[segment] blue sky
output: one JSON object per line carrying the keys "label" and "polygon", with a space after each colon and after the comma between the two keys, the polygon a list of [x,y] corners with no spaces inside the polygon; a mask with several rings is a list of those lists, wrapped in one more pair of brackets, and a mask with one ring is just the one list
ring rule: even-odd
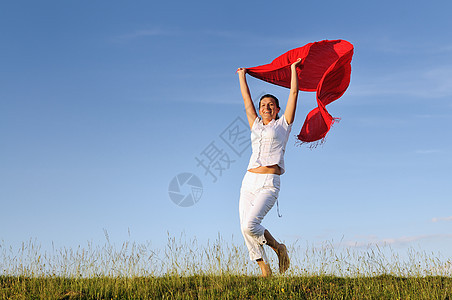
{"label": "blue sky", "polygon": [[[282,53],[310,42],[326,39],[346,39],[355,45],[350,87],[342,98],[328,106],[329,112],[342,120],[332,128],[325,145],[314,150],[295,146],[295,139],[308,112],[316,106],[313,93],[300,93],[296,118],[286,152],[286,172],[283,176],[279,201],[282,218],[278,218],[275,207],[263,222],[278,239],[288,243],[319,244],[329,240],[352,248],[387,243],[399,252],[414,247],[452,257],[452,187],[451,183],[452,155],[452,77],[451,4],[447,1],[413,3],[409,1],[281,1],[231,1],[223,2],[201,1],[10,1],[0,3],[0,204],[0,239],[13,246],[33,238],[47,246],[53,241],[58,246],[73,247],[91,241],[104,243],[104,229],[117,244],[129,238],[137,242],[149,241],[158,248],[165,246],[168,234],[178,237],[182,232],[201,241],[214,240],[219,234],[242,244],[237,211],[240,185],[248,163],[250,148],[239,156],[230,149],[219,136],[235,119],[245,117],[236,73],[237,68],[266,64]],[[184,172],[194,173],[203,183],[203,195],[197,204],[185,208],[176,205],[169,199],[168,186],[173,177]],[[195,161],[212,142],[228,156],[231,163],[214,182]],[[249,83],[254,99],[263,93],[273,93],[279,97],[284,108],[288,90],[249,78]]]}

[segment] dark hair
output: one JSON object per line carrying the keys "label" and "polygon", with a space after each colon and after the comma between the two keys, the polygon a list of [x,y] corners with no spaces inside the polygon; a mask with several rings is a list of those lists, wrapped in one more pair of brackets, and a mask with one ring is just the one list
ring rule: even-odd
{"label": "dark hair", "polygon": [[[276,104],[276,107],[279,108],[280,108],[279,103],[279,101],[274,95],[270,94],[266,94],[262,96],[259,101],[259,105],[258,110],[260,109],[260,106],[262,99],[266,98],[270,98],[274,100]],[[275,119],[277,120],[279,119],[279,115],[278,113]]]}

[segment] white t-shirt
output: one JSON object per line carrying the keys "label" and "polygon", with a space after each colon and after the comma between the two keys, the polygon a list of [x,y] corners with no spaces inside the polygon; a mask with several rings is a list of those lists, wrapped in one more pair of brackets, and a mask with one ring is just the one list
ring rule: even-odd
{"label": "white t-shirt", "polygon": [[251,129],[251,135],[252,153],[247,170],[262,166],[278,165],[281,169],[281,174],[285,173],[284,160],[285,147],[287,143],[292,124],[288,125],[284,115],[277,120],[272,120],[269,124],[264,125],[261,119],[257,117],[255,120]]}

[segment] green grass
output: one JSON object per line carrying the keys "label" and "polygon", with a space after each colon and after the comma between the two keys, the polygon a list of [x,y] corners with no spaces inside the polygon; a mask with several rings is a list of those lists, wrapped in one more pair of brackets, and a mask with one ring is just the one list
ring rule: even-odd
{"label": "green grass", "polygon": [[0,243],[0,299],[450,299],[452,295],[451,263],[434,255],[412,249],[402,255],[389,247],[346,248],[328,243],[317,247],[290,245],[291,269],[284,275],[277,274],[275,269],[277,265],[275,254],[268,252],[275,274],[272,278],[260,278],[257,264],[250,261],[243,243],[226,242],[220,236],[216,241],[200,245],[196,239],[187,240],[183,235],[178,239],[169,236],[165,249],[155,249],[149,244],[139,244],[127,242],[119,246],[111,245],[106,234],[107,243],[99,247],[89,243],[86,247],[54,249],[44,251],[36,241],[30,241],[17,248]]}
{"label": "green grass", "polygon": [[219,276],[199,275],[183,277],[173,275],[160,277],[115,278],[107,277],[70,279],[57,277],[34,278],[24,277],[0,277],[1,299],[449,299],[452,295],[452,279],[438,276],[433,277],[401,277],[385,275],[374,277],[347,278],[331,276],[279,276],[266,279],[253,276],[223,275]]}

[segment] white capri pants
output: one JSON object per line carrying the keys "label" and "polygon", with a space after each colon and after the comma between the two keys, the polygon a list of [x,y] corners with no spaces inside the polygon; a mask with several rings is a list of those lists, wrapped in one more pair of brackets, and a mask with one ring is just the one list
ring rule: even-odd
{"label": "white capri pants", "polygon": [[261,224],[264,217],[270,210],[277,200],[280,188],[280,175],[274,174],[260,174],[247,172],[243,179],[240,194],[239,208],[241,231],[244,237],[246,245],[249,251],[250,259],[253,260],[262,259],[266,262],[268,262],[263,246],[267,242],[264,236],[265,229]]}

